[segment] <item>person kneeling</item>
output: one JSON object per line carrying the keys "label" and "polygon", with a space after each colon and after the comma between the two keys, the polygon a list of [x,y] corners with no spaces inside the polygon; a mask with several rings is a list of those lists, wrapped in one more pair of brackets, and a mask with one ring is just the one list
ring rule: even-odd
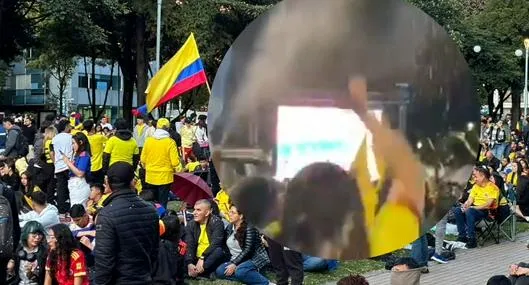
{"label": "person kneeling", "polygon": [[266,250],[261,242],[260,235],[258,231],[254,226],[248,225],[243,215],[235,206],[231,206],[229,212],[229,216],[231,224],[228,228],[228,237],[226,243],[231,255],[231,260],[219,266],[216,271],[216,276],[225,279],[242,282],[243,284],[266,285],[271,284],[269,280],[258,271],[270,262]]}
{"label": "person kneeling", "polygon": [[185,241],[188,247],[188,251],[185,258],[185,262],[187,266],[188,276],[194,278],[199,277],[214,277],[214,271],[218,266],[227,260],[227,251],[225,243],[225,239],[224,224],[220,219],[212,214],[212,206],[210,201],[206,200],[200,200],[195,203],[193,215],[193,220],[186,226],[186,232]]}

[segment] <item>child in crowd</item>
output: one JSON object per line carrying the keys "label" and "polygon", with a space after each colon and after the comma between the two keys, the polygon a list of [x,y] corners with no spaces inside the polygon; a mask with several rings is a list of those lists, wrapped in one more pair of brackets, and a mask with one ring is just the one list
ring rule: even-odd
{"label": "child in crowd", "polygon": [[154,194],[152,191],[145,189],[139,194],[139,197],[146,201],[151,203],[156,209],[160,218],[163,218],[166,214],[167,212],[165,208],[159,203],[155,202],[155,199]]}
{"label": "child in crowd", "polygon": [[181,233],[180,222],[177,216],[172,215],[168,215],[161,220],[160,245],[158,259],[154,266],[155,270],[153,284],[172,284],[176,285],[181,284],[185,284],[184,281],[185,268],[184,259],[187,249],[186,244],[181,239]]}
{"label": "child in crowd", "polygon": [[101,184],[92,184],[90,187],[90,192],[89,199],[87,203],[87,208],[89,215],[94,215],[97,211],[103,207],[103,203],[110,194],[110,192],[106,191],[105,187]]}

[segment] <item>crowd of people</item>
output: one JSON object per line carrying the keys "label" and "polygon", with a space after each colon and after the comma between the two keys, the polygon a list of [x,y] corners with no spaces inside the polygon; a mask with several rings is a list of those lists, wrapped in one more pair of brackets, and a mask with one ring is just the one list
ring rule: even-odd
{"label": "crowd of people", "polygon": [[[220,278],[250,284],[273,284],[264,272],[268,270],[276,274],[275,283],[282,284],[303,284],[304,271],[330,271],[338,268],[338,262],[305,255],[287,248],[264,236],[245,219],[245,213],[232,204],[229,195],[222,187],[210,158],[206,117],[182,118],[173,123],[168,119],[137,118],[133,129],[121,118],[111,123],[106,117],[99,121],[85,120],[75,113],[70,116],[48,117],[36,128],[32,115],[5,117],[2,123],[6,136],[0,157],[0,215],[11,222],[2,225],[0,240],[0,268],[0,284],[183,284],[185,280],[198,278],[213,279]],[[170,200],[180,200],[171,191],[175,174],[189,172],[200,176],[210,186],[214,196],[209,199],[200,199],[190,206],[181,200],[181,209],[187,209],[192,215],[182,214],[169,206]]]}

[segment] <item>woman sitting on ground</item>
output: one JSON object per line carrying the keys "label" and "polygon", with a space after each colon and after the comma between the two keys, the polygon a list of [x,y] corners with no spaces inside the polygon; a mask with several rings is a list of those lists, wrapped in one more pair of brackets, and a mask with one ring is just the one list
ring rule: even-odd
{"label": "woman sitting on ground", "polygon": [[267,285],[272,283],[258,271],[270,262],[266,251],[261,242],[259,233],[257,229],[247,223],[243,215],[235,206],[231,206],[229,213],[231,225],[227,229],[227,239],[226,243],[230,251],[231,257],[230,261],[219,266],[216,271],[216,276],[220,278],[241,282],[245,284],[260,284]]}

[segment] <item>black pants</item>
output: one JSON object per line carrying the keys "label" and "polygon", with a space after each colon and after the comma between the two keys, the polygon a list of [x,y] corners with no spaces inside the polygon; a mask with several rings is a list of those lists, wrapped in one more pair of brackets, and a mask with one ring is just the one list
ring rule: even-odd
{"label": "black pants", "polygon": [[35,174],[34,172],[35,177],[34,181],[35,185],[39,187],[43,191],[47,194],[47,202],[55,205],[56,181],[54,171],[54,164],[42,163],[40,168],[35,168]]}
{"label": "black pants", "polygon": [[3,269],[1,270],[0,271],[0,284],[4,284],[7,278],[7,270],[6,270],[9,259],[0,259],[0,269]]}
{"label": "black pants", "polygon": [[68,183],[69,177],[69,171],[67,170],[62,172],[58,173],[55,174],[57,185],[56,190],[57,188],[57,207],[59,211],[60,214],[64,214],[68,212],[69,212],[70,208],[69,195]]}
{"label": "black pants", "polygon": [[104,182],[104,173],[102,169],[99,170],[90,172],[90,175],[87,176],[87,183],[92,184],[103,184]]}
{"label": "black pants", "polygon": [[269,255],[272,266],[277,277],[277,285],[289,285],[289,277],[290,277],[292,285],[296,285],[303,284],[304,279],[303,264],[303,258],[301,253],[290,250],[284,250],[283,246],[276,242],[268,238],[267,237]]}
{"label": "black pants", "polygon": [[156,202],[160,203],[164,208],[167,208],[169,193],[171,186],[171,184],[161,185],[154,185],[146,183],[144,183],[143,188],[143,190],[149,190],[153,192]]}

